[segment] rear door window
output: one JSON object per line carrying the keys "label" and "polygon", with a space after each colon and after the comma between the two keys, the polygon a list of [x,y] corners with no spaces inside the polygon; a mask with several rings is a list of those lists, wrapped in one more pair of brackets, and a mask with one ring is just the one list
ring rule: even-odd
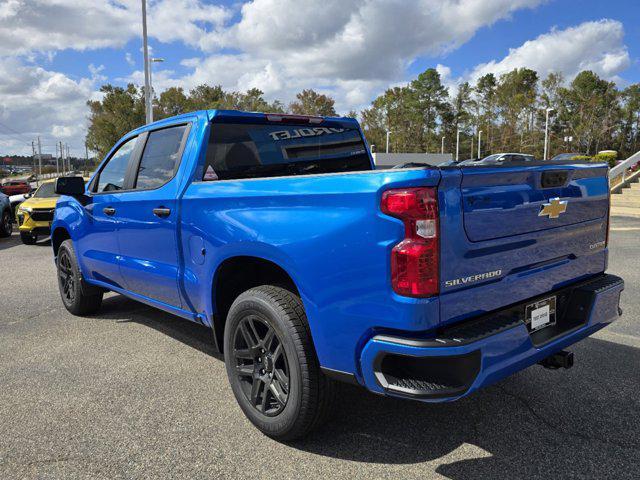
{"label": "rear door window", "polygon": [[165,184],[172,179],[179,164],[183,141],[187,128],[186,124],[174,127],[166,128],[150,132],[138,167],[137,178],[135,186],[136,189],[148,189],[157,188]]}
{"label": "rear door window", "polygon": [[359,130],[348,126],[318,126],[283,124],[250,124],[214,123],[212,126],[203,175],[205,181],[297,175],[303,175],[371,170],[372,166],[366,147]]}

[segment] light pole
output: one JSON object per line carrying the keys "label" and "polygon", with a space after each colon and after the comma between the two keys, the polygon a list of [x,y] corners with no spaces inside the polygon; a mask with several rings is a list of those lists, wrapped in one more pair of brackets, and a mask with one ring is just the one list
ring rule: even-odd
{"label": "light pole", "polygon": [[441,141],[441,154],[444,154],[445,136],[442,136]]}
{"label": "light pole", "polygon": [[482,158],[481,151],[481,147],[482,135],[483,131],[479,129],[478,134],[478,158]]}
{"label": "light pole", "polygon": [[386,152],[388,155],[390,148],[390,134],[393,133],[389,130],[387,130],[386,135]]}
{"label": "light pole", "polygon": [[150,98],[149,103],[149,112],[150,122],[153,122],[153,101],[154,95],[152,83],[152,63],[159,63],[164,62],[163,58],[152,57],[149,61],[150,61],[149,70],[149,90],[150,90],[149,94]]}
{"label": "light pole", "polygon": [[145,115],[147,124],[153,122],[153,116],[151,100],[150,64],[149,59],[147,31],[146,6],[146,0],[141,0],[142,6],[142,16],[143,38],[143,52],[144,62],[145,84],[145,89],[144,93],[145,101]]}
{"label": "light pole", "polygon": [[548,155],[548,147],[549,133],[548,135],[549,119],[550,113],[554,112],[556,110],[552,108],[547,108],[546,111],[545,132],[544,151],[543,160],[547,161]]}
{"label": "light pole", "polygon": [[460,131],[458,127],[456,135],[456,162],[459,161],[459,147],[460,135]]}

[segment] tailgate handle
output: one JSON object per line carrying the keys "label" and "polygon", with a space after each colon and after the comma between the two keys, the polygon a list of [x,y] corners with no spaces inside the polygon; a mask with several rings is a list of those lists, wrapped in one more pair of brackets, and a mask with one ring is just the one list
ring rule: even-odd
{"label": "tailgate handle", "polygon": [[567,181],[569,173],[568,171],[546,171],[542,173],[541,184],[542,188],[560,187],[565,185]]}

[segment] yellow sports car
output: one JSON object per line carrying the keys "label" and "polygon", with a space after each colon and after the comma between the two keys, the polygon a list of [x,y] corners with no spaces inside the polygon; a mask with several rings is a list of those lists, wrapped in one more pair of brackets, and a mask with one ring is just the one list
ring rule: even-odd
{"label": "yellow sports car", "polygon": [[56,204],[59,196],[55,192],[55,180],[50,180],[42,183],[38,189],[26,200],[17,207],[16,212],[17,221],[22,242],[27,245],[32,245],[36,243],[39,236],[49,236],[52,221]]}

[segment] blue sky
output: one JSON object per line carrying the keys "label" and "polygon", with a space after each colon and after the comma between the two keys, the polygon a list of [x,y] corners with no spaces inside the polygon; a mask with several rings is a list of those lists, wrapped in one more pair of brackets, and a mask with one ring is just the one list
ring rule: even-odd
{"label": "blue sky", "polygon": [[[640,5],[630,0],[377,0],[254,0],[250,2],[195,0],[148,0],[150,43],[154,55],[166,60],[153,66],[156,92],[173,85],[189,89],[200,83],[219,84],[232,90],[260,87],[268,98],[289,101],[303,88],[314,88],[334,96],[339,113],[368,106],[372,99],[388,87],[406,82],[428,67],[437,67],[448,87],[491,71],[498,74],[523,65],[537,69],[542,77],[554,70],[563,73],[568,81],[585,67],[623,86],[640,81]],[[76,154],[82,154],[87,122],[86,100],[100,98],[99,85],[107,84],[143,83],[139,0],[55,0],[6,0],[0,3],[0,153],[26,153],[33,138],[40,136],[48,147],[61,140],[69,143]]]}

